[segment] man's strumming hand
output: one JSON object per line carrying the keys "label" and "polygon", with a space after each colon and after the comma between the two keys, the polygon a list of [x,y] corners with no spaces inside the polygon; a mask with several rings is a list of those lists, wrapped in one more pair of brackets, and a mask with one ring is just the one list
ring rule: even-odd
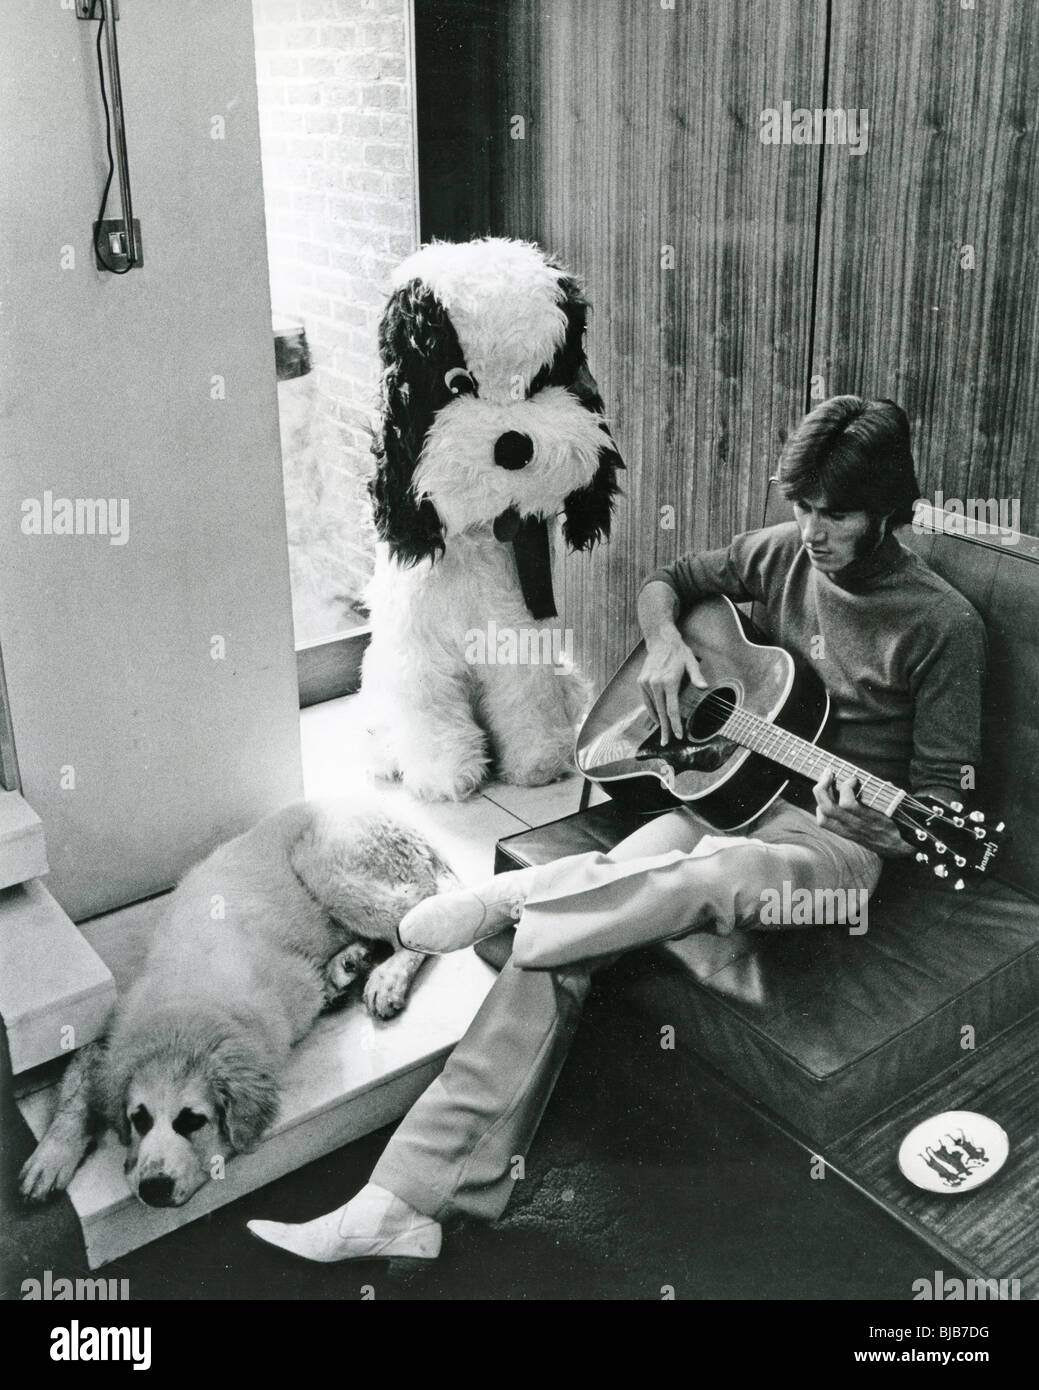
{"label": "man's strumming hand", "polygon": [[669,743],[672,732],[680,740],[683,732],[679,706],[679,691],[687,676],[696,687],[707,688],[695,657],[684,642],[675,622],[678,612],[677,594],[667,583],[651,580],[641,590],[638,601],[638,618],[647,649],[647,655],[638,679],[647,710],[660,726],[661,744]]}
{"label": "man's strumming hand", "polygon": [[679,706],[679,693],[686,677],[697,687],[706,688],[706,683],[695,657],[683,640],[677,629],[673,625],[669,631],[665,628],[647,640],[647,655],[638,679],[646,708],[661,726],[661,743],[668,744],[672,731],[676,739],[682,739],[683,729]]}
{"label": "man's strumming hand", "polygon": [[914,853],[912,847],[905,842],[891,819],[875,809],[863,805],[857,798],[858,779],[850,778],[835,784],[834,773],[830,769],[813,787],[817,808],[816,817],[820,826],[874,851],[883,858],[907,857]]}

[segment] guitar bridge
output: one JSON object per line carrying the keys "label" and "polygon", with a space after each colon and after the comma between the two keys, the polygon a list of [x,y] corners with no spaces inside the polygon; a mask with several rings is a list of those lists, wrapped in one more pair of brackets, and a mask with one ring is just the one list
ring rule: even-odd
{"label": "guitar bridge", "polygon": [[718,769],[738,750],[738,746],[729,740],[717,739],[707,743],[672,742],[666,745],[660,744],[659,731],[641,744],[635,754],[636,760],[642,762],[657,760],[664,762],[677,773],[688,771],[710,772]]}

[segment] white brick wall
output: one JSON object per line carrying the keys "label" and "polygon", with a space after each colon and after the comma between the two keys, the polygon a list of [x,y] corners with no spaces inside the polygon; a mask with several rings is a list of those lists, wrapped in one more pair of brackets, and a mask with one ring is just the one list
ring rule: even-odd
{"label": "white brick wall", "polygon": [[[253,0],[272,302],[275,315],[304,321],[315,369],[310,387],[315,444],[302,463],[286,459],[294,588],[322,588],[320,570],[327,569],[327,614],[297,613],[297,641],[328,633],[308,630],[334,620],[337,607],[357,596],[371,567],[372,535],[364,483],[370,471],[370,425],[378,376],[376,329],[392,270],[418,243],[409,0]],[[310,504],[292,496],[292,488],[302,489]],[[297,553],[308,546],[324,558]],[[301,466],[309,475],[301,480],[293,476]],[[342,533],[341,557],[333,540]]]}

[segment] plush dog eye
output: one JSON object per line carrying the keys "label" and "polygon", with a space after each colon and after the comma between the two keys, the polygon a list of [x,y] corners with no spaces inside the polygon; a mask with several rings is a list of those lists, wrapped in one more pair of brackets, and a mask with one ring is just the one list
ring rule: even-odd
{"label": "plush dog eye", "polygon": [[136,1109],[130,1116],[130,1121],[136,1133],[140,1136],[144,1136],[153,1127],[153,1118],[145,1107],[141,1106]]}
{"label": "plush dog eye", "polygon": [[185,1108],[176,1116],[172,1126],[175,1132],[185,1137],[196,1131],[206,1124],[207,1116]]}
{"label": "plush dog eye", "polygon": [[445,384],[453,396],[477,395],[477,386],[475,380],[469,372],[462,368],[454,368],[445,373]]}

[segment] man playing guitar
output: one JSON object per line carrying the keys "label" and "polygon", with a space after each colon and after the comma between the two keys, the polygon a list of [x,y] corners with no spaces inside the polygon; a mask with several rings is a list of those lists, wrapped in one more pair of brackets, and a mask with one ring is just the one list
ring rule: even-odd
{"label": "man playing guitar", "polygon": [[[860,802],[855,781],[825,776],[815,784],[793,785],[738,834],[717,834],[686,807],[656,817],[605,855],[585,854],[497,877],[478,888],[439,895],[418,905],[400,923],[402,944],[424,952],[454,951],[518,923],[515,949],[447,1065],[400,1124],[365,1188],[342,1208],[303,1225],[251,1222],[255,1235],[306,1258],[327,1261],[388,1255],[432,1259],[440,1252],[442,1222],[459,1213],[493,1220],[501,1214],[512,1190],[513,1160],[527,1151],[570,1045],[594,973],[632,945],[703,930],[763,929],[761,902],[768,889],[873,890],[885,859],[913,854],[889,816]],[[957,798],[964,768],[979,760],[985,633],[975,609],[897,540],[893,529],[910,521],[917,491],[906,415],[894,402],[845,396],[824,401],[800,422],[783,451],[778,480],[794,511],[793,522],[736,536],[729,547],[684,559],[649,576],[639,596],[638,615],[648,652],[639,679],[647,709],[659,723],[661,743],[683,737],[678,695],[685,681],[704,685],[697,661],[682,639],[675,621],[695,600],[714,593],[764,606],[773,642],[814,665],[829,695],[833,716],[825,745],[843,760],[923,797]],[[536,922],[541,937],[603,929],[600,953],[549,969],[523,969],[523,940]],[[638,924],[638,940],[625,940],[626,924]]]}

